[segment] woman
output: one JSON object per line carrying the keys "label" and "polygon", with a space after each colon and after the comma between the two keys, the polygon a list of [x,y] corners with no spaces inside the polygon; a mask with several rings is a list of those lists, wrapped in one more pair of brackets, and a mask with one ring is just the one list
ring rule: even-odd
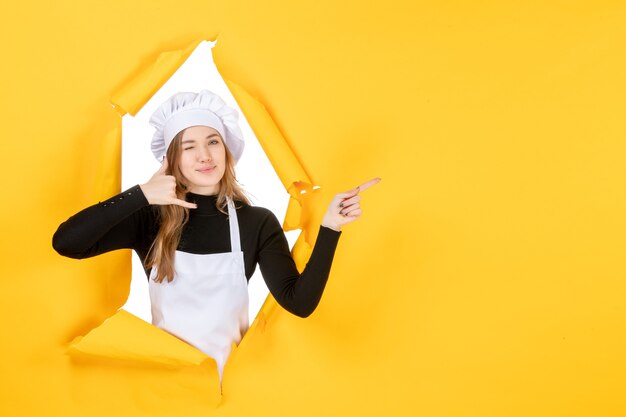
{"label": "woman", "polygon": [[82,210],[60,225],[53,238],[53,247],[61,255],[78,259],[91,257],[117,249],[130,248],[137,252],[148,277],[152,314],[152,323],[196,347],[215,359],[221,381],[224,367],[233,343],[238,344],[248,328],[248,299],[247,284],[258,263],[269,290],[280,305],[295,315],[306,317],[314,311],[323,293],[342,226],[355,220],[361,216],[359,191],[377,183],[377,179],[334,197],[323,219],[311,257],[302,274],[298,272],[279,221],[269,209],[251,206],[236,180],[234,166],[242,155],[244,142],[237,123],[238,113],[226,105],[220,97],[206,89],[198,93],[184,92],[173,95],[154,112],[149,123],[156,128],[152,141],[152,151],[162,165],[146,184],[137,185],[109,199]]}

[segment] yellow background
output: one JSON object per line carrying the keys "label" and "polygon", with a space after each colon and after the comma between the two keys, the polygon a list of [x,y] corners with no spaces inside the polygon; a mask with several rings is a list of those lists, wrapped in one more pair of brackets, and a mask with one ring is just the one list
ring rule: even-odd
{"label": "yellow background", "polygon": [[[625,303],[626,198],[624,173],[626,72],[626,4],[618,1],[570,2],[379,2],[334,2],[136,1],[60,2],[26,2],[2,7],[0,30],[3,58],[0,81],[3,154],[0,257],[4,275],[0,301],[2,324],[0,415],[159,415],[290,416],[356,415],[493,416],[622,416],[626,414]],[[363,218],[344,228],[326,290],[318,309],[306,320],[279,310],[263,331],[240,347],[227,372],[222,403],[215,409],[208,407],[201,373],[161,368],[75,364],[64,352],[68,342],[98,325],[125,302],[130,271],[130,251],[121,251],[82,261],[61,258],[51,247],[52,234],[66,217],[119,191],[120,169],[119,115],[110,103],[111,96],[166,51],[186,48],[197,39],[218,39],[214,56],[222,76],[239,84],[265,105],[312,181],[332,196],[378,175],[384,181],[363,193]]]}

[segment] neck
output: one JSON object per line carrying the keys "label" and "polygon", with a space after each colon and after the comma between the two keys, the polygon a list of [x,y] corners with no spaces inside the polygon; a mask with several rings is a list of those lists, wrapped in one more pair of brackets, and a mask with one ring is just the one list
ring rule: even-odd
{"label": "neck", "polygon": [[193,202],[197,204],[197,208],[194,209],[190,209],[189,213],[193,216],[198,215],[214,215],[220,213],[216,206],[217,198],[217,194],[208,195],[202,194],[198,194],[193,191],[188,191],[186,195],[186,201]]}
{"label": "neck", "polygon": [[212,186],[192,186],[188,188],[188,192],[190,192],[197,195],[206,195],[204,196],[217,195],[219,192],[219,183]]}

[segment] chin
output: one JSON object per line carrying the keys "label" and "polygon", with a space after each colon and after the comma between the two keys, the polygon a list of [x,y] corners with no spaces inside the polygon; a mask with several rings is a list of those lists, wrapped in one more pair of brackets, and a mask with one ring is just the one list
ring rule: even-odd
{"label": "chin", "polygon": [[219,181],[208,181],[204,180],[206,181],[191,181],[190,183],[193,185],[200,187],[210,187],[215,186],[219,184]]}

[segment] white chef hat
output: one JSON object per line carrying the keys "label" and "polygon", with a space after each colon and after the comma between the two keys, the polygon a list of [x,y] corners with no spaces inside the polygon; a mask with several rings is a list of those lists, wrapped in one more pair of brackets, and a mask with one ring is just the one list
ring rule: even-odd
{"label": "white chef hat", "polygon": [[149,120],[149,124],[156,128],[151,144],[152,151],[157,160],[161,162],[173,138],[182,130],[188,127],[199,125],[208,126],[217,130],[237,163],[242,154],[244,147],[243,136],[237,122],[239,114],[236,110],[226,105],[224,101],[216,94],[203,88],[199,93],[189,92],[180,92],[173,95],[156,109]]}

